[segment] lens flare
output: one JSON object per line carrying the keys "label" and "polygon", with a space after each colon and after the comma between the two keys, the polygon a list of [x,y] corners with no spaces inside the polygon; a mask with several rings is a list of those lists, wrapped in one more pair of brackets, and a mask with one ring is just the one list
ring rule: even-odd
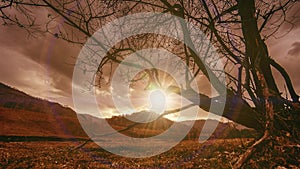
{"label": "lens flare", "polygon": [[164,112],[166,108],[167,100],[166,94],[163,90],[159,89],[154,89],[156,90],[152,90],[149,94],[150,107],[150,111],[160,114]]}

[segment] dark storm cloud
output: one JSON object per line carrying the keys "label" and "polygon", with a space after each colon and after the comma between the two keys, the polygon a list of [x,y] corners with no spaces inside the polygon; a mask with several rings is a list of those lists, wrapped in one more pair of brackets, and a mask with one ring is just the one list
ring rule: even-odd
{"label": "dark storm cloud", "polygon": [[300,55],[300,42],[294,42],[292,45],[292,46],[288,51],[287,53],[290,55],[295,56]]}

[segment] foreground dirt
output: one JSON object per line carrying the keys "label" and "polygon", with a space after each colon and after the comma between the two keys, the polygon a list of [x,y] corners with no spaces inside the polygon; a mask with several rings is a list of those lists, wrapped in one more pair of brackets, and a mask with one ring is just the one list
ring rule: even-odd
{"label": "foreground dirt", "polygon": [[241,154],[240,150],[252,141],[248,139],[228,139],[226,140],[221,140],[209,141],[203,144],[200,144],[196,141],[184,141],[182,142],[172,149],[164,153],[154,157],[138,159],[121,157],[110,153],[102,149],[98,146],[92,143],[90,143],[81,149],[70,151],[72,149],[81,143],[79,142],[4,142],[0,143],[0,168],[231,168],[237,157]]}

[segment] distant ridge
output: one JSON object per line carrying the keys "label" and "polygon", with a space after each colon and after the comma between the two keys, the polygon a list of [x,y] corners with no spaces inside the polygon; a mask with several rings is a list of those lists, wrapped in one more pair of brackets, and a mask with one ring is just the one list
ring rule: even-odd
{"label": "distant ridge", "polygon": [[[123,116],[115,116],[109,119],[101,119],[87,114],[76,114],[71,108],[65,107],[57,103],[34,97],[31,96],[23,92],[8,86],[0,82],[0,136],[29,136],[33,138],[47,137],[50,138],[88,138],[77,119],[79,118],[82,124],[95,126],[101,128],[105,120],[116,130],[122,130],[135,123],[127,119],[128,118],[132,119],[141,117],[146,115],[149,116],[155,116],[148,112],[132,113],[134,114]],[[240,131],[232,127],[231,123],[222,123],[215,120],[197,120],[187,136],[186,139],[196,139],[198,138],[204,124],[206,122],[210,125],[214,125],[218,122],[218,127],[211,138],[221,138],[234,137],[244,133],[243,137],[247,136],[248,137],[254,134],[247,130]],[[151,122],[138,124],[122,133],[132,137],[151,137],[162,133],[175,123],[174,122],[165,118],[161,118]],[[182,129],[186,128],[189,121],[185,121],[179,123],[176,130],[180,133]]]}
{"label": "distant ridge", "polygon": [[32,136],[45,136],[70,137],[82,137],[87,138],[86,134],[82,129],[78,121],[76,113],[72,109],[63,106],[57,103],[52,102],[42,99],[31,96],[19,90],[6,85],[0,82],[0,135],[9,135]]}

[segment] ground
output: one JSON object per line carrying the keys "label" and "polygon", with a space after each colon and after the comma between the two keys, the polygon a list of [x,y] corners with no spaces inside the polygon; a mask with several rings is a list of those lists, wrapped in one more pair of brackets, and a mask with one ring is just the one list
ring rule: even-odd
{"label": "ground", "polygon": [[196,141],[184,141],[180,143],[175,147],[168,151],[162,154],[148,158],[137,159],[121,157],[110,153],[102,149],[98,146],[96,144],[90,143],[83,148],[72,151],[69,151],[81,143],[79,142],[53,142],[0,142],[0,168],[231,168],[233,163],[234,163],[243,150],[253,142],[253,139],[220,139],[218,140],[211,140],[201,144]]}

